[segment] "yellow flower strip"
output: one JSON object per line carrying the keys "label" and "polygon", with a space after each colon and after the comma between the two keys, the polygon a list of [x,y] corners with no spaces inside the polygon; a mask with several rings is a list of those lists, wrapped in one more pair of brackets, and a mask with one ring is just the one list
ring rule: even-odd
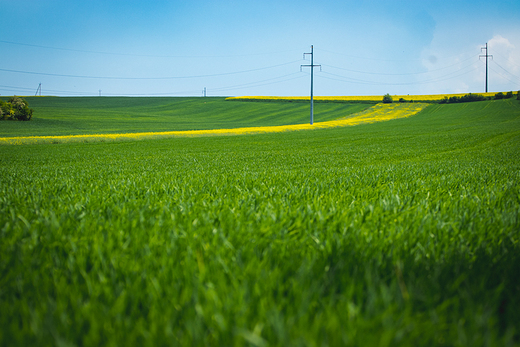
{"label": "yellow flower strip", "polygon": [[[402,98],[407,101],[436,101],[454,96],[461,97],[469,93],[460,93],[456,94],[445,94],[423,95],[392,95],[393,100],[396,102]],[[382,95],[374,95],[372,96],[315,96],[313,100],[320,101],[382,101],[383,97]],[[254,100],[263,101],[261,100],[270,101],[285,101],[310,100],[310,97],[289,97],[267,96],[240,96],[238,97],[230,97],[225,100]],[[485,97],[494,96],[496,93],[473,93],[482,95]]]}
{"label": "yellow flower strip", "polygon": [[317,122],[312,125],[308,124],[302,124],[278,126],[246,127],[230,129],[197,130],[181,131],[155,132],[130,133],[118,134],[99,134],[55,136],[4,137],[0,139],[0,144],[25,144],[48,143],[79,142],[87,142],[119,140],[131,140],[172,137],[224,136],[269,133],[304,130],[324,129],[327,128],[351,126],[362,124],[384,121],[412,116],[430,104],[423,103],[403,104],[395,103],[393,104],[378,104],[364,111],[346,117],[331,121],[321,122]]}

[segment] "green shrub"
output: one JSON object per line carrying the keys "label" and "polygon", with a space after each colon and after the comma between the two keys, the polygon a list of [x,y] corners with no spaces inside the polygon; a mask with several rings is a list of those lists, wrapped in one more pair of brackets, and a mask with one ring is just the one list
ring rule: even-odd
{"label": "green shrub", "polygon": [[448,99],[448,103],[459,103],[461,99],[459,99],[461,98],[457,96],[453,96]]}
{"label": "green shrub", "polygon": [[505,97],[506,98],[512,98],[513,97],[513,93],[511,90],[509,93],[508,91]]}
{"label": "green shrub", "polygon": [[470,93],[465,95],[460,98],[460,102],[468,102],[481,101],[485,100],[484,96],[480,94],[474,94]]}
{"label": "green shrub", "polygon": [[0,119],[14,120],[27,121],[32,119],[33,110],[28,107],[28,102],[21,98],[15,96],[10,98],[8,102],[0,102]]}
{"label": "green shrub", "polygon": [[391,94],[389,94],[388,93],[384,95],[383,99],[383,103],[391,103],[393,102],[393,98],[389,95]]}
{"label": "green shrub", "polygon": [[14,118],[14,111],[11,103],[9,102],[2,102],[0,106],[0,107],[2,110],[3,115],[1,119],[9,120],[13,120]]}
{"label": "green shrub", "polygon": [[446,95],[439,103],[441,104],[452,103],[470,102],[479,101],[483,101],[487,99],[482,95],[480,94],[474,94],[470,93],[461,97],[457,96],[452,96],[448,98]]}
{"label": "green shrub", "polygon": [[400,97],[399,102],[403,103],[407,101],[403,98],[401,98]]}
{"label": "green shrub", "polygon": [[0,119],[7,119],[7,118],[10,113],[11,108],[9,103],[0,100]]}
{"label": "green shrub", "polygon": [[517,94],[517,100],[520,100],[520,91],[518,91]]}
{"label": "green shrub", "polygon": [[504,99],[505,95],[501,92],[497,93],[496,92],[494,99],[497,100]]}

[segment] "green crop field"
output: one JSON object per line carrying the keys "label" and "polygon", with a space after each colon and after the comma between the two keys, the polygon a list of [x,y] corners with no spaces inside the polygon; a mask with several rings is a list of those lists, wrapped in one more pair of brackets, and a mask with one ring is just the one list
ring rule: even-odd
{"label": "green crop field", "polygon": [[[224,101],[224,98],[197,98],[143,97],[132,98],[128,97],[93,97],[89,98],[59,97],[26,97],[30,107],[34,109],[34,119],[24,125],[19,122],[0,122],[0,137],[21,136],[69,135],[90,134],[153,132],[180,130],[202,130],[224,128],[233,128],[268,125],[273,126],[306,123],[309,119],[308,105],[301,103],[252,103],[244,101]],[[328,121],[369,108],[371,104],[351,104],[345,103],[327,104],[316,105],[316,121]]]}
{"label": "green crop field", "polygon": [[[258,135],[186,138],[97,143],[77,143],[0,146],[0,345],[77,346],[178,346],[520,346],[520,101],[509,99],[459,104],[431,105],[413,117],[352,127]],[[266,125],[270,110],[278,110],[291,122],[296,122],[294,113],[308,113],[304,104],[226,102],[214,99],[216,113],[207,112],[208,120],[194,120],[204,101],[186,100],[186,112],[182,103],[176,106],[188,126],[229,127],[234,117],[246,123],[248,114],[255,114],[255,124]],[[55,104],[38,123],[38,113],[46,107],[31,99],[30,106],[36,109],[34,122],[11,122],[1,136],[34,133],[42,123],[42,134],[52,131],[62,134],[100,128],[102,121],[77,113],[63,123],[50,114],[68,114]],[[122,98],[120,108],[129,110],[129,116],[108,121],[107,131],[134,130],[130,109],[136,118],[144,117],[153,104],[128,106]],[[168,127],[173,123],[160,113],[160,105],[152,112],[158,124],[139,121],[139,126]],[[93,102],[94,98],[69,101],[81,104]],[[322,104],[318,107],[347,107],[341,104]],[[90,105],[84,115],[101,106]],[[109,110],[98,111],[108,117]]]}

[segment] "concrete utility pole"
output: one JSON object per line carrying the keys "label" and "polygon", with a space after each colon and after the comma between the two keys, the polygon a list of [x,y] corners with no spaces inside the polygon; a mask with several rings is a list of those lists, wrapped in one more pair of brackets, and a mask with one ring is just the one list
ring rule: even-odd
{"label": "concrete utility pole", "polygon": [[309,65],[301,65],[300,70],[301,71],[303,66],[304,67],[310,67],[311,69],[311,81],[310,100],[310,124],[313,125],[313,75],[313,70],[315,66],[320,66],[320,70],[321,69],[321,65],[314,65],[313,62],[313,45],[311,45],[311,52],[309,53],[304,53],[303,56],[305,60],[305,55],[310,55],[311,57],[311,64]]}
{"label": "concrete utility pole", "polygon": [[483,50],[487,51],[485,55],[479,55],[479,58],[484,57],[486,58],[486,69],[485,86],[485,90],[486,94],[488,91],[488,57],[493,57],[492,55],[488,55],[488,45],[486,42],[486,46],[481,48],[481,52]]}

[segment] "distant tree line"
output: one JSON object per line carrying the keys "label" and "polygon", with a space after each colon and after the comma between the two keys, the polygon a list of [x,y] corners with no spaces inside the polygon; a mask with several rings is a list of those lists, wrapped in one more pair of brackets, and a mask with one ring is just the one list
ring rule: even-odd
{"label": "distant tree line", "polygon": [[459,103],[466,102],[483,101],[487,99],[482,95],[480,94],[476,94],[470,93],[460,97],[459,96],[443,97],[445,98],[440,101],[441,104],[448,103]]}
{"label": "distant tree line", "polygon": [[15,96],[10,98],[7,102],[0,100],[0,120],[12,120],[27,121],[31,120],[33,114],[33,110],[28,107],[28,102],[21,98]]}
{"label": "distant tree line", "polygon": [[[499,100],[504,99],[513,98],[514,95],[512,91],[505,94],[501,92],[497,93],[493,96],[486,97],[480,94],[475,94],[471,93],[461,96],[452,96],[450,97],[446,96],[439,101],[428,100],[424,102],[435,102],[443,104],[452,103],[458,103],[479,101],[490,100]],[[383,97],[383,103],[392,103],[394,98],[389,94],[385,94]],[[403,98],[399,98],[399,102],[403,103],[408,101]],[[517,93],[517,100],[520,100],[520,90]],[[411,100],[408,102],[414,102]],[[418,99],[416,102],[420,102]]]}
{"label": "distant tree line", "polygon": [[[495,94],[494,97],[485,97],[480,94],[474,94],[470,93],[460,97],[456,96],[446,97],[439,102],[442,103],[454,103],[471,102],[475,101],[494,100],[499,100],[504,99],[513,98],[513,92],[511,91],[505,94],[501,92]],[[520,90],[517,94],[517,100],[520,100]]]}

